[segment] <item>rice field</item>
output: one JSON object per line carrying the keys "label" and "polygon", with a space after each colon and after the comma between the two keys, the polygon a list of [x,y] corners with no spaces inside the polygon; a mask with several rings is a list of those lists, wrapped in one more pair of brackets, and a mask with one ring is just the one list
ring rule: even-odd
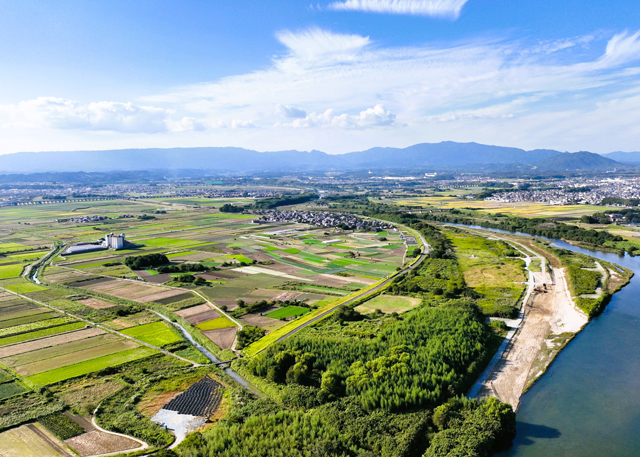
{"label": "rice field", "polygon": [[506,214],[515,215],[525,217],[566,217],[579,218],[583,215],[602,211],[606,207],[589,205],[554,205],[539,203],[521,202],[505,203],[489,201],[483,201],[471,200],[454,196],[446,196],[419,197],[394,200],[394,203],[401,205],[422,206],[426,208],[456,209],[465,208],[471,208],[490,213],[500,212]]}
{"label": "rice field", "polygon": [[231,321],[225,317],[219,317],[196,325],[197,328],[203,331],[212,330],[230,327],[235,327],[236,325]]}
{"label": "rice field", "polygon": [[122,333],[154,346],[160,347],[175,343],[184,340],[175,330],[169,328],[165,322],[161,321],[142,325],[123,330]]}
{"label": "rice field", "polygon": [[293,317],[294,318],[306,314],[310,310],[307,308],[296,306],[285,306],[266,314],[266,317],[277,319],[284,319]]}
{"label": "rice field", "polygon": [[0,279],[4,279],[18,277],[20,276],[24,268],[25,264],[14,264],[10,265],[0,265]]}
{"label": "rice field", "polygon": [[25,378],[35,384],[43,386],[53,384],[68,379],[84,375],[110,367],[114,367],[126,363],[141,359],[157,353],[157,351],[147,347],[138,347],[138,348],[127,350],[80,362],[67,366],[54,369],[30,376]]}

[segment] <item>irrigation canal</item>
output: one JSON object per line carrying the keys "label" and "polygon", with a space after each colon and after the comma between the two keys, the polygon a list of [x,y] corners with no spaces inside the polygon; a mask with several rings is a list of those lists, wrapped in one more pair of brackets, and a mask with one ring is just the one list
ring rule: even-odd
{"label": "irrigation canal", "polygon": [[[616,254],[580,248],[559,240],[549,239],[559,247],[621,265],[632,270],[636,274],[628,285],[616,294],[601,315],[593,319],[557,357],[543,376],[522,398],[517,414],[517,435],[511,450],[497,455],[501,457],[598,457],[606,456],[625,457],[636,457],[640,455],[640,329],[640,257],[621,257]],[[464,227],[510,234],[506,231],[473,226]],[[515,234],[532,236],[524,233]]]}
{"label": "irrigation canal", "polygon": [[[176,322],[171,322],[171,320],[157,312],[156,313],[171,324],[175,326],[182,332],[186,339],[208,359],[215,364],[223,366],[223,362],[216,357],[207,349],[195,340],[188,331]],[[231,378],[250,392],[259,397],[263,397],[265,396],[259,389],[239,375],[239,374],[229,367],[223,367],[223,371]]]}

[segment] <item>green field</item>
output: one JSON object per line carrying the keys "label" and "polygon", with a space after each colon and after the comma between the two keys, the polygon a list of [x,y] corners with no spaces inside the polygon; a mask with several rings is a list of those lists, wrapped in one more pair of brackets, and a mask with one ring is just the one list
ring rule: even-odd
{"label": "green field", "polygon": [[[70,348],[63,344],[53,347],[54,350],[60,349],[55,357],[45,358],[23,365],[11,368],[22,376],[31,376],[40,373],[51,371],[51,370],[76,364],[85,361],[89,361],[114,354],[117,354],[135,348],[137,344],[120,337],[118,340],[108,342],[92,347],[74,350],[72,345]],[[46,351],[35,351],[37,353]]]}
{"label": "green field", "polygon": [[34,330],[42,329],[67,323],[74,321],[76,319],[69,317],[57,317],[35,322],[33,322],[17,325],[11,327],[0,329],[0,336],[6,336],[16,334],[21,334],[25,332],[30,332]]}
{"label": "green field", "polygon": [[13,265],[0,265],[0,279],[4,279],[9,278],[18,277],[20,276],[25,265],[21,264],[15,264]]}
{"label": "green field", "polygon": [[55,369],[27,377],[26,379],[38,385],[43,386],[53,384],[68,379],[80,376],[104,369],[147,357],[156,353],[153,349],[145,347],[136,348],[81,362],[71,365]]}
{"label": "green field", "polygon": [[182,339],[176,332],[169,328],[165,322],[160,321],[142,325],[135,327],[123,330],[120,332],[149,344],[160,347],[182,341]]}
{"label": "green field", "polygon": [[392,296],[383,294],[363,303],[355,308],[358,312],[365,314],[379,310],[385,313],[391,313],[395,312],[400,313],[407,311],[419,305],[420,303],[420,299],[402,296]]}
{"label": "green field", "polygon": [[26,389],[22,386],[16,382],[9,382],[0,384],[0,400],[11,397],[26,391]]}
{"label": "green field", "polygon": [[145,239],[137,240],[136,241],[148,246],[167,247],[181,247],[195,245],[201,245],[202,243],[198,241],[194,240],[188,240],[176,238],[156,237],[158,238],[149,238]]}
{"label": "green field", "polygon": [[10,344],[31,340],[32,339],[41,338],[65,332],[79,329],[88,325],[84,322],[77,322],[69,324],[56,326],[40,330],[38,330],[0,338],[0,346]]}
{"label": "green field", "polygon": [[37,260],[46,254],[49,251],[32,251],[32,252],[21,254],[14,254],[7,256],[10,258],[16,260],[22,261],[26,261]]}
{"label": "green field", "polygon": [[[79,352],[94,348],[100,348],[108,345],[112,343],[122,344],[125,340],[110,334],[105,334],[83,339],[40,349],[0,359],[1,363],[9,368],[14,369],[19,366],[28,365],[43,361],[56,360],[54,363],[56,363],[63,367],[63,362],[56,358],[72,354],[77,358],[74,363],[82,359]],[[96,357],[86,357],[90,359]],[[126,343],[133,344],[131,341]]]}
{"label": "green field", "polygon": [[32,247],[25,245],[17,243],[0,243],[0,253],[19,251],[27,250],[31,250],[33,248]]}
{"label": "green field", "polygon": [[31,283],[25,282],[26,283],[13,284],[5,286],[6,289],[17,293],[24,294],[42,291],[49,289],[46,287]]}
{"label": "green field", "polygon": [[226,258],[232,260],[237,260],[238,262],[245,263],[252,263],[252,260],[247,257],[243,255],[227,255]]}
{"label": "green field", "polygon": [[231,321],[224,316],[222,317],[216,318],[212,320],[204,322],[195,326],[202,331],[218,329],[223,328],[233,327],[236,325]]}
{"label": "green field", "polygon": [[[0,329],[8,328],[19,325],[27,324],[49,319],[54,317],[55,313],[52,312],[45,308],[46,309],[40,309],[28,310],[17,314],[21,314],[23,316],[0,320]],[[13,314],[9,316],[16,316]]]}
{"label": "green field", "polygon": [[300,316],[310,311],[308,308],[301,307],[295,306],[285,306],[266,314],[266,316],[275,319],[280,319]]}

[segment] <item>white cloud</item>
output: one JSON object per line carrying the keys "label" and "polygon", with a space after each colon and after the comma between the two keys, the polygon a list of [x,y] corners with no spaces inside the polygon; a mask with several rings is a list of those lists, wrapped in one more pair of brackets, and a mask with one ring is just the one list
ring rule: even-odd
{"label": "white cloud", "polygon": [[640,31],[632,35],[630,35],[626,32],[616,35],[608,42],[605,54],[598,62],[604,68],[621,65],[638,59],[640,55]]}
{"label": "white cloud", "polygon": [[384,126],[389,126],[395,124],[395,115],[389,111],[385,109],[383,105],[379,104],[374,107],[360,112],[359,115],[350,115],[346,113],[336,115],[334,109],[329,109],[322,113],[311,113],[306,117],[297,119],[287,124],[282,124],[286,127],[302,128],[319,127],[335,127],[345,129],[360,129]]}
{"label": "white cloud", "polygon": [[175,111],[167,109],[148,106],[140,106],[132,103],[106,102],[94,102],[84,105],[76,101],[53,97],[40,97],[36,99],[21,102],[16,105],[3,106],[2,110],[10,113],[12,120],[6,127],[30,128],[47,128],[69,130],[109,131],[127,133],[157,133],[171,131],[180,131],[203,130],[204,126],[193,118],[185,117],[175,123],[169,118]]}
{"label": "white cloud", "polygon": [[231,124],[232,129],[249,128],[253,128],[257,127],[254,123],[250,121],[234,119]]}
{"label": "white cloud", "polygon": [[288,105],[277,104],[275,110],[275,114],[285,118],[305,118],[307,114],[305,110]]}
{"label": "white cloud", "polygon": [[184,117],[179,121],[175,122],[167,121],[167,125],[169,130],[177,132],[196,131],[204,131],[208,128],[204,123],[192,117]]}
{"label": "white cloud", "polygon": [[[346,152],[376,146],[403,146],[428,141],[472,141],[523,147],[597,151],[635,149],[640,142],[640,34],[634,32],[615,34],[606,41],[601,33],[540,43],[520,40],[478,39],[465,42],[429,44],[406,47],[387,47],[364,36],[339,34],[315,29],[299,32],[284,32],[277,35],[285,46],[264,69],[192,85],[127,104],[86,104],[60,99],[40,99],[0,108],[0,122],[55,128],[42,135],[42,149],[69,148],[50,139],[86,138],[86,142],[74,147],[106,147],[234,145],[261,150],[294,149]],[[13,151],[36,147],[31,135],[5,128],[3,141]],[[193,135],[94,135],[92,131],[158,132],[195,131],[206,127],[206,131]]]}
{"label": "white cloud", "polygon": [[344,0],[334,2],[330,4],[330,8],[336,10],[358,11],[379,13],[431,16],[432,17],[445,17],[454,19],[458,19],[461,9],[468,0]]}

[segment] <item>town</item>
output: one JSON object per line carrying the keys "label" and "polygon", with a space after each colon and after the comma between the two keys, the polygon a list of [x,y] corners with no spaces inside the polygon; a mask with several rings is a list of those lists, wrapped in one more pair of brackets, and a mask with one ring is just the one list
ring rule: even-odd
{"label": "town", "polygon": [[296,210],[292,211],[266,210],[255,210],[248,213],[262,216],[253,220],[253,223],[262,224],[276,222],[291,222],[302,223],[329,228],[334,227],[338,227],[345,230],[363,230],[379,232],[379,231],[390,230],[395,228],[393,224],[381,221],[358,218],[352,214],[340,213],[305,211]]}

